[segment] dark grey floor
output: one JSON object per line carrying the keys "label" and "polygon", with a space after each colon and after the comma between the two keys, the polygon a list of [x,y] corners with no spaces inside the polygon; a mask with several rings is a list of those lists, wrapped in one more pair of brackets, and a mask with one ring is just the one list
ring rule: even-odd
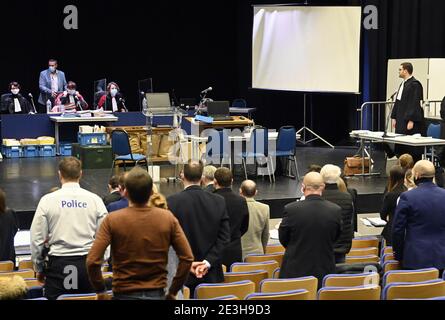
{"label": "dark grey floor", "polygon": [[[54,187],[59,186],[57,171],[58,158],[24,158],[20,159],[4,159],[0,164],[0,186],[7,194],[8,206],[19,212],[31,212],[35,210],[41,197]],[[277,210],[287,203],[301,197],[301,183],[285,177],[277,177],[277,182],[271,185],[268,179],[257,178],[259,190],[258,199],[270,203],[277,201]],[[300,173],[304,174],[308,166],[312,164],[324,165],[329,163],[343,167],[344,157],[353,155],[357,150],[352,148],[338,148],[334,149],[322,148],[303,147],[298,149],[298,164]],[[386,185],[386,176],[367,178],[348,178],[349,186],[357,189],[359,194],[364,200],[368,196],[381,196]],[[81,185],[85,188],[101,196],[105,195],[107,182],[110,172],[107,168],[102,170],[85,170]],[[183,189],[179,183],[164,183],[160,185],[160,190],[164,195],[168,196]],[[374,152],[375,171],[383,171],[385,163],[383,153]],[[239,186],[244,177],[236,177],[235,188]],[[365,210],[374,210],[373,203],[364,203],[371,206]],[[373,202],[372,197],[368,202]]]}

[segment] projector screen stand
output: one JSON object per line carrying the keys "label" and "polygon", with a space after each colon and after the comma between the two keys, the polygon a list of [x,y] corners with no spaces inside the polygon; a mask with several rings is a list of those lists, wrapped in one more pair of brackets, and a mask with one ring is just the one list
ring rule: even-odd
{"label": "projector screen stand", "polygon": [[[330,143],[322,137],[316,133],[308,127],[307,126],[307,95],[305,92],[304,97],[304,126],[296,132],[298,133],[296,134],[301,134],[302,138],[301,142],[306,145],[314,141],[319,140],[320,140],[327,145],[333,149],[335,149],[335,147]],[[307,136],[307,132],[313,136],[316,137],[310,140],[306,140]]]}

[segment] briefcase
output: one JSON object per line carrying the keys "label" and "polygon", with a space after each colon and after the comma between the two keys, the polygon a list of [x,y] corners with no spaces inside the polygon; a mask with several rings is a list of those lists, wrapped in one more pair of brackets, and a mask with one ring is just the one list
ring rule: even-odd
{"label": "briefcase", "polygon": [[[351,176],[363,173],[362,166],[363,162],[363,158],[355,156],[356,157],[346,157],[345,161],[344,162],[345,166],[344,167],[344,175],[347,176]],[[369,172],[370,164],[370,160],[369,158],[365,158],[364,163],[364,173],[370,173]]]}

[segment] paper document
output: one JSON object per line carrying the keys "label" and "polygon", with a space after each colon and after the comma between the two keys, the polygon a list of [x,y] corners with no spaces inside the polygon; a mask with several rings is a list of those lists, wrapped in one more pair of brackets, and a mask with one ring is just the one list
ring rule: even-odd
{"label": "paper document", "polygon": [[375,227],[382,227],[386,226],[387,222],[383,220],[380,218],[365,218]]}

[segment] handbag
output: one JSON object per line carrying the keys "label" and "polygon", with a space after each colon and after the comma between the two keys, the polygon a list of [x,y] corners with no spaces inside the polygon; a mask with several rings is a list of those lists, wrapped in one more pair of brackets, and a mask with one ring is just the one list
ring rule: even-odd
{"label": "handbag", "polygon": [[[344,167],[344,175],[347,176],[351,176],[363,173],[363,167],[362,169],[363,162],[363,158],[361,157],[355,156],[353,157],[346,157],[345,161],[344,162],[345,166]],[[364,173],[368,173],[369,173],[370,163],[370,159],[365,157],[364,162]]]}

